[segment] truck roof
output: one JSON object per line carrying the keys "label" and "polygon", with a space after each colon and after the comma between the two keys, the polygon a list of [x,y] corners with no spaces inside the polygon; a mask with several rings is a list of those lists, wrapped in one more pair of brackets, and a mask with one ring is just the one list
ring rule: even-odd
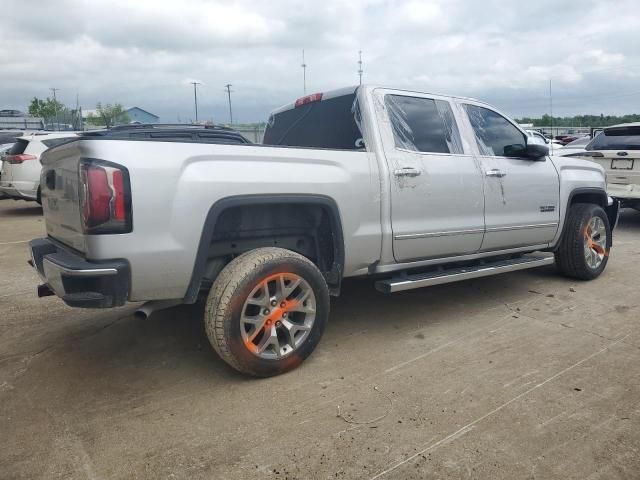
{"label": "truck roof", "polygon": [[277,108],[270,113],[270,115],[275,115],[284,111],[295,108],[297,103],[307,98],[312,98],[317,95],[321,95],[320,101],[328,100],[340,96],[353,94],[360,88],[376,89],[381,88],[392,90],[400,92],[415,93],[430,95],[434,95],[472,101],[480,103],[486,103],[474,98],[455,95],[432,92],[421,91],[412,89],[400,88],[378,85],[374,85],[364,84],[366,85],[344,87],[340,88],[306,95],[292,102]]}

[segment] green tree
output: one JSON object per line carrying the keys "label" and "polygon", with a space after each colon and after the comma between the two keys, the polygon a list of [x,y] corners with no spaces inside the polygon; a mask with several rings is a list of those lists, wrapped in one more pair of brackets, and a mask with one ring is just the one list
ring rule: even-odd
{"label": "green tree", "polygon": [[100,101],[96,106],[97,115],[90,114],[87,118],[87,121],[92,124],[98,126],[104,126],[108,128],[112,127],[118,124],[129,123],[130,119],[123,106],[119,103],[103,105]]}
{"label": "green tree", "polygon": [[67,107],[59,101],[48,98],[44,100],[34,97],[32,100],[28,110],[32,116],[44,118],[46,122],[54,121],[57,114],[60,118],[70,113]]}

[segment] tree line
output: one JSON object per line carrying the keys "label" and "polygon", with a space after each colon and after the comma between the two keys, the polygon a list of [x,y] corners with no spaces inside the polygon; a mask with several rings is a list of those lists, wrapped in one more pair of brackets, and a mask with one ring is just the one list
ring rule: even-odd
{"label": "tree line", "polygon": [[539,118],[524,117],[516,120],[520,124],[532,124],[536,127],[577,127],[581,126],[588,127],[604,127],[623,123],[640,122],[640,114],[631,114],[619,116],[613,115],[578,115],[570,117],[554,117],[546,114]]}
{"label": "tree line", "polygon": [[[34,97],[31,102],[28,111],[30,115],[44,119],[45,123],[69,123],[70,118],[74,128],[81,126],[82,120],[79,116],[81,112],[79,110],[71,109],[56,99],[49,98],[41,99]],[[125,124],[131,121],[122,104],[118,103],[110,104],[112,103],[104,104],[98,102],[96,106],[96,114],[90,113],[86,118],[87,123],[97,126],[111,127],[117,124]]]}

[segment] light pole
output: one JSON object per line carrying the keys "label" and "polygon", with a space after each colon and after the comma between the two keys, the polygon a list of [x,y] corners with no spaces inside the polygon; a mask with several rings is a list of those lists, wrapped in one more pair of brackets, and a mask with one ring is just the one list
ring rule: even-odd
{"label": "light pole", "polygon": [[189,82],[193,85],[194,91],[194,95],[195,115],[195,121],[197,124],[198,120],[198,114],[197,95],[197,85],[201,85],[201,82],[193,81],[194,82]]}
{"label": "light pole", "polygon": [[226,84],[225,87],[227,91],[228,95],[229,109],[230,120],[230,124],[233,125],[232,107],[231,100],[231,93],[230,86],[231,88],[232,84]]}
{"label": "light pole", "polygon": [[56,130],[59,131],[59,130],[58,109],[56,96],[56,92],[60,90],[57,88],[50,88],[50,89],[53,93],[54,107],[56,123]]}
{"label": "light pole", "polygon": [[301,66],[303,70],[303,94],[307,95],[306,94],[306,69],[307,65],[305,62],[305,53],[303,48],[302,53],[302,62]]}
{"label": "light pole", "polygon": [[358,71],[359,79],[359,84],[362,85],[362,77],[363,73],[362,64],[363,66],[362,57],[362,52],[363,51],[359,50],[359,58],[358,63],[359,67]]}

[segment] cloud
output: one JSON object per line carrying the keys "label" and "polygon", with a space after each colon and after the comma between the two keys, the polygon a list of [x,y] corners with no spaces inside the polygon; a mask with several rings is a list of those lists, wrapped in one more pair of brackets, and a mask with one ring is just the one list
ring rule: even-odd
{"label": "cloud", "polygon": [[640,74],[640,51],[636,47],[640,14],[633,0],[619,0],[613,9],[609,3],[592,0],[569,0],[560,5],[552,0],[518,3],[505,0],[441,0],[397,1],[393,0],[313,1],[184,0],[177,2],[106,0],[56,0],[29,2],[9,0],[3,1],[3,26],[0,30],[0,108],[25,108],[33,96],[47,96],[49,87],[58,87],[61,100],[73,105],[77,93],[84,108],[93,108],[98,101],[139,106],[160,115],[165,122],[193,117],[193,78],[203,83],[198,89],[199,115],[227,122],[225,83],[233,83],[234,118],[244,121],[263,121],[270,110],[302,95],[301,49],[306,52],[308,90],[321,91],[357,83],[357,51],[363,50],[365,82],[484,98],[512,115],[541,115],[548,110],[549,79],[553,84],[555,114],[640,112],[640,95],[635,95]]}

